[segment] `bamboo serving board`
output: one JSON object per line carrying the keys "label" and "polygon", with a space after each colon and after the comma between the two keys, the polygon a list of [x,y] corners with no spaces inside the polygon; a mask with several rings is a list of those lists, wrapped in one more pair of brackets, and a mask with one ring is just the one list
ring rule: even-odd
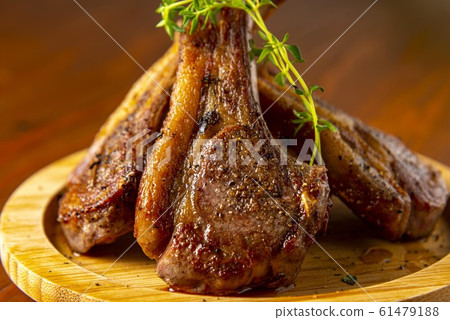
{"label": "bamboo serving board", "polygon": [[[253,290],[238,295],[225,297],[190,295],[171,291],[155,273],[155,261],[148,259],[141,251],[131,235],[122,237],[116,244],[98,246],[85,255],[76,255],[71,252],[66,243],[56,219],[58,196],[65,184],[69,173],[85,154],[83,150],[49,165],[32,176],[17,189],[5,205],[1,217],[0,235],[2,263],[13,282],[32,298],[38,301],[373,301],[423,300],[440,301],[450,301],[450,209],[446,210],[433,232],[428,238],[416,241],[402,241],[393,243],[379,239],[371,229],[351,214],[345,206],[335,199],[327,234],[318,240],[322,247],[333,257],[334,261],[316,245],[312,247],[304,263],[295,287],[272,291]],[[336,262],[357,279],[363,290],[356,284],[352,286],[340,281],[346,275]],[[450,185],[450,169],[429,159],[425,159],[441,170],[448,185]],[[128,252],[122,255],[131,246]]]}

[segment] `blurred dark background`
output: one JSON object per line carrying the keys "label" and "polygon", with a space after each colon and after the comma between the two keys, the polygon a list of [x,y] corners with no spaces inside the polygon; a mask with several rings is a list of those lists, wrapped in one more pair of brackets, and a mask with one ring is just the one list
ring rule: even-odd
{"label": "blurred dark background", "polygon": [[[0,0],[0,181],[2,185],[0,200],[1,207],[12,191],[32,173],[55,160],[78,150],[88,147],[98,128],[119,103],[133,83],[143,72],[72,0]],[[306,82],[322,85],[325,89],[323,96],[326,100],[378,128],[402,138],[410,148],[444,163],[450,166],[450,0],[379,0],[305,75]],[[371,4],[374,0],[288,0],[268,21],[269,27],[278,35],[290,32],[290,42],[298,45],[307,61],[301,68],[305,69],[344,32],[357,17]],[[159,0],[79,0],[80,4],[146,69],[168,48],[170,41],[162,29],[154,29],[159,17],[154,12]],[[7,278],[0,269],[0,300],[23,300],[27,299]]]}

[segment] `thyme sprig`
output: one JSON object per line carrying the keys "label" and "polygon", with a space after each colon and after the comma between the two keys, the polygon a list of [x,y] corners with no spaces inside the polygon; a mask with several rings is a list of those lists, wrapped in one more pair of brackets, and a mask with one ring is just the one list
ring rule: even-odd
{"label": "thyme sprig", "polygon": [[[219,10],[226,7],[243,10],[251,17],[258,28],[258,34],[264,43],[262,48],[257,47],[251,39],[251,58],[257,57],[259,62],[265,62],[269,61],[278,68],[279,72],[275,77],[275,81],[281,86],[289,83],[303,103],[306,110],[301,112],[294,110],[296,118],[293,122],[298,125],[295,134],[307,123],[311,122],[313,126],[316,146],[311,157],[310,166],[314,163],[317,152],[321,153],[320,132],[328,129],[336,132],[335,127],[328,121],[319,119],[316,112],[312,93],[317,90],[323,91],[322,87],[316,85],[308,86],[293,64],[304,62],[298,46],[287,44],[290,35],[286,34],[281,41],[269,31],[260,12],[260,8],[267,5],[277,7],[272,0],[163,0],[157,10],[162,19],[156,27],[163,27],[173,40],[174,32],[185,32],[186,27],[191,23],[189,31],[192,35],[201,22],[203,29],[209,21],[216,26],[216,16]],[[182,27],[177,24],[177,17],[182,17]],[[320,164],[322,157],[318,157]]]}

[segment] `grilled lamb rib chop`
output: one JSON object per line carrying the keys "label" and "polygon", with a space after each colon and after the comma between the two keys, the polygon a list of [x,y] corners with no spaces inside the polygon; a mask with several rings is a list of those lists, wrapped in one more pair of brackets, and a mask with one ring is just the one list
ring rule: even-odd
{"label": "grilled lamb rib chop", "polygon": [[70,176],[66,191],[59,203],[58,219],[61,223],[65,235],[72,250],[83,253],[89,250],[93,245],[113,242],[120,236],[133,230],[135,206],[138,186],[142,172],[136,164],[139,160],[134,151],[132,157],[127,156],[127,143],[138,136],[142,140],[149,138],[160,127],[169,105],[169,97],[163,90],[169,91],[173,84],[178,60],[178,47],[176,43],[148,72],[157,81],[159,85],[146,73],[138,80],[122,103],[108,119],[98,133],[86,156]]}
{"label": "grilled lamb rib chop", "polygon": [[[288,156],[287,165],[280,165],[280,148],[266,141],[259,150],[260,158],[250,156],[249,148],[244,145],[245,138],[254,145],[261,139],[270,139],[271,135],[261,117],[261,112],[255,94],[256,74],[252,73],[247,48],[246,17],[241,11],[223,10],[218,28],[199,29],[191,36],[181,35],[180,63],[172,97],[171,108],[163,126],[163,136],[157,141],[141,181],[136,209],[135,235],[147,256],[157,259],[157,274],[172,287],[190,293],[229,294],[250,287],[275,287],[293,284],[304,257],[316,234],[326,229],[329,212],[329,192],[325,167],[319,166],[295,165],[292,158]],[[171,147],[171,161],[161,167],[160,161]],[[234,152],[235,165],[226,155]],[[199,127],[189,116],[200,121]],[[217,153],[222,150],[223,160]],[[235,148],[230,147],[230,143],[235,143]]]}
{"label": "grilled lamb rib chop", "polygon": [[[411,238],[418,238],[428,235],[432,230],[436,221],[445,207],[448,193],[445,182],[437,170],[423,162],[398,139],[368,126],[360,121],[329,105],[321,100],[316,100],[316,109],[319,117],[330,121],[338,128],[339,132],[323,131],[321,135],[323,158],[327,168],[332,193],[339,197],[354,213],[370,224],[377,228],[384,237],[390,240],[396,240],[405,235]],[[273,80],[273,73],[267,68],[260,68],[258,81],[261,103],[263,110],[273,106],[265,115],[269,126],[275,137],[292,137],[295,127],[290,121],[293,109],[302,110],[302,104],[290,91],[283,95],[285,89],[278,86]],[[298,134],[302,140],[313,135],[308,125]]]}
{"label": "grilled lamb rib chop", "polygon": [[[113,242],[121,235],[133,230],[134,212],[137,190],[141,176],[141,168],[136,168],[136,158],[128,159],[124,155],[127,139],[134,138],[134,134],[138,134],[140,141],[147,139],[154,129],[159,128],[168,108],[167,95],[158,89],[154,79],[167,91],[175,79],[175,73],[179,58],[176,40],[175,45],[157,62],[148,71],[152,78],[147,74],[143,75],[132,88],[123,102],[108,119],[97,135],[88,153],[69,178],[68,190],[60,204],[58,220],[63,223],[63,229],[70,246],[74,251],[87,252],[93,245]],[[109,163],[109,168],[104,166],[102,170],[98,170],[102,165],[102,159],[109,159],[112,153],[119,156]],[[261,11],[262,16],[267,18],[273,10],[273,6],[265,6]],[[147,135],[139,135],[146,129],[150,129]],[[120,176],[133,178],[126,180],[120,180]],[[279,0],[274,3],[281,4],[283,0]],[[147,150],[138,150],[139,153]],[[151,143],[145,147],[151,147]]]}

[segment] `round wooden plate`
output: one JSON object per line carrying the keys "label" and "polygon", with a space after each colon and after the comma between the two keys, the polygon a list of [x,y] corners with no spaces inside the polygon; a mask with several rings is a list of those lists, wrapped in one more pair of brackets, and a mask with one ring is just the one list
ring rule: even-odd
{"label": "round wooden plate", "polygon": [[[12,281],[33,299],[40,301],[281,301],[380,301],[417,300],[450,301],[450,214],[448,209],[440,219],[434,231],[428,238],[416,241],[403,241],[392,243],[379,239],[372,230],[352,214],[337,199],[333,199],[334,205],[327,235],[317,240],[332,257],[334,261],[316,245],[312,247],[304,263],[295,287],[272,291],[253,290],[234,296],[221,297],[193,295],[169,291],[167,285],[155,275],[155,262],[146,258],[136,243],[122,256],[123,252],[135,242],[131,235],[124,237],[114,244],[96,247],[85,255],[74,255],[67,245],[56,220],[57,200],[69,173],[85,154],[81,151],[55,162],[36,173],[22,184],[9,199],[2,212],[0,232],[2,262]],[[352,275],[356,275],[358,282],[364,290],[356,284],[352,286],[343,282],[344,272],[336,263],[337,262]],[[441,170],[449,186],[450,184],[450,169],[429,159],[425,159]]]}

